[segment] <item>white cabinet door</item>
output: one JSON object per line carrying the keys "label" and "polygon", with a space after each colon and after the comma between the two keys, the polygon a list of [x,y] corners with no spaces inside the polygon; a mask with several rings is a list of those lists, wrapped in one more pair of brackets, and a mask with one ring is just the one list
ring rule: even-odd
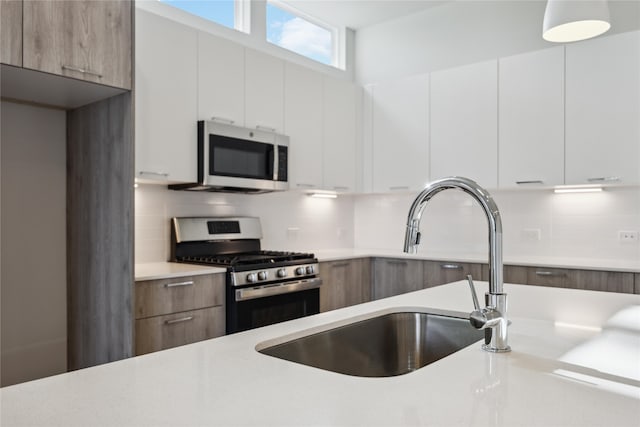
{"label": "white cabinet door", "polygon": [[564,46],[499,59],[499,184],[501,188],[523,187],[541,185],[560,185],[564,183]]}
{"label": "white cabinet door", "polygon": [[245,49],[245,127],[258,128],[283,133],[284,123],[284,62],[278,58],[250,49]]}
{"label": "white cabinet door", "polygon": [[431,178],[436,179],[448,176],[461,176],[469,178],[488,188],[497,188],[497,60],[493,60],[431,73]]}
{"label": "white cabinet door", "polygon": [[323,152],[324,188],[330,190],[341,192],[355,192],[356,178],[356,107],[357,95],[356,86],[349,82],[327,77],[324,77],[323,92]]}
{"label": "white cabinet door", "polygon": [[197,32],[191,28],[148,12],[136,9],[135,64],[135,83],[136,87],[135,106],[136,121],[135,125],[136,175],[137,179],[167,182],[192,182],[196,181],[197,144]]}
{"label": "white cabinet door", "polygon": [[375,85],[371,88],[372,116],[372,160],[373,192],[381,192],[423,189],[429,178],[429,75],[421,75]]}
{"label": "white cabinet door", "polygon": [[213,120],[244,126],[244,110],[245,106],[244,85],[245,55],[243,46],[203,32],[198,32],[198,120]]}
{"label": "white cabinet door", "polygon": [[618,182],[625,184],[640,183],[640,32],[634,31],[567,45],[566,50],[566,184],[574,184]]}
{"label": "white cabinet door", "polygon": [[289,181],[291,189],[320,188],[323,183],[323,110],[322,106],[323,88],[323,82],[322,75],[316,72],[290,63],[285,64],[284,133],[290,137],[289,154]]}

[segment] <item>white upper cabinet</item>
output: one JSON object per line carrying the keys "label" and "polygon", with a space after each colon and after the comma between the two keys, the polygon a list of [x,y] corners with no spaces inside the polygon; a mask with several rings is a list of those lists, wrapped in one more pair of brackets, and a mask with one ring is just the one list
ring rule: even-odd
{"label": "white upper cabinet", "polygon": [[284,133],[290,137],[289,156],[289,181],[291,189],[320,188],[323,183],[323,109],[322,105],[323,89],[323,82],[322,75],[316,72],[300,66],[289,63],[285,64],[284,113]]}
{"label": "white upper cabinet", "polygon": [[197,31],[191,28],[148,12],[136,8],[135,55],[135,111],[136,121],[135,126],[136,178],[143,180],[152,180],[166,182],[192,182],[196,181],[197,144]]}
{"label": "white upper cabinet", "polygon": [[560,185],[564,183],[564,47],[561,46],[499,59],[499,184],[501,188],[523,187],[541,185]]}
{"label": "white upper cabinet", "polygon": [[574,184],[618,182],[626,184],[640,183],[640,32],[634,31],[567,45],[566,50],[566,184]]}
{"label": "white upper cabinet", "polygon": [[245,57],[244,48],[238,44],[203,32],[198,32],[198,120],[214,120],[239,126],[244,126],[245,92],[244,72],[245,68]]}
{"label": "white upper cabinet", "polygon": [[324,76],[323,83],[323,162],[324,178],[323,185],[325,189],[341,192],[355,192],[356,180],[356,124],[357,92],[356,87],[352,83]]}
{"label": "white upper cabinet", "polygon": [[375,85],[370,89],[371,109],[372,168],[373,192],[381,192],[423,189],[429,178],[429,75],[420,75]]}
{"label": "white upper cabinet", "polygon": [[448,176],[464,176],[477,182],[484,187],[497,188],[497,60],[494,60],[431,73],[431,178],[436,179]]}
{"label": "white upper cabinet", "polygon": [[276,57],[250,49],[245,49],[245,127],[255,128],[283,133],[284,127],[284,62]]}

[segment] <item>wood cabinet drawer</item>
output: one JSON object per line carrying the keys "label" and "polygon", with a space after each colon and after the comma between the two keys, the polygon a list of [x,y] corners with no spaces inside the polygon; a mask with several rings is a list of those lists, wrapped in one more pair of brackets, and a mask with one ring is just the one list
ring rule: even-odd
{"label": "wood cabinet drawer", "polygon": [[467,275],[472,275],[475,280],[482,280],[482,264],[439,261],[425,261],[423,266],[424,270],[424,283],[425,287],[431,287],[453,282],[466,279]]}
{"label": "wood cabinet drawer", "polygon": [[423,262],[422,260],[374,258],[373,261],[373,299],[379,299],[418,290],[424,288],[423,279]]}
{"label": "wood cabinet drawer", "polygon": [[624,293],[634,293],[634,280],[633,273],[588,270],[566,269],[539,267],[504,266],[504,283],[511,283],[577,289],[601,291]]}
{"label": "wood cabinet drawer", "polygon": [[568,279],[565,286],[569,288],[579,289],[600,291],[624,293],[634,293],[634,280],[633,273],[600,271],[582,270],[568,270]]}
{"label": "wood cabinet drawer", "polygon": [[225,273],[204,275],[166,279],[142,281],[136,282],[135,291],[135,318],[137,319],[180,312],[207,307],[224,305],[225,291]]}
{"label": "wood cabinet drawer", "polygon": [[223,306],[218,306],[203,309],[188,311],[161,316],[157,316],[136,320],[135,330],[136,334],[136,355],[148,353],[191,343],[224,335],[225,331],[225,312]]}
{"label": "wood cabinet drawer", "polygon": [[323,312],[370,301],[371,299],[371,265],[369,259],[356,259],[351,260],[328,262],[322,262],[318,265],[320,269],[319,274],[324,283],[320,288],[320,311]]}
{"label": "wood cabinet drawer", "polygon": [[571,277],[567,269],[550,268],[542,267],[529,267],[527,270],[527,282],[526,284],[542,286],[559,287],[569,287]]}

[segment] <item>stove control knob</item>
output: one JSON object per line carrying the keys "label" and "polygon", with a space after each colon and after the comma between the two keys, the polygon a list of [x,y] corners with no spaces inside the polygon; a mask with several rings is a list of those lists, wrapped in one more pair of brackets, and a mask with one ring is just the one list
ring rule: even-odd
{"label": "stove control knob", "polygon": [[285,268],[281,268],[277,270],[277,275],[279,278],[283,278],[287,276],[287,272]]}
{"label": "stove control knob", "polygon": [[262,271],[258,273],[258,279],[261,280],[267,280],[268,276],[268,273],[266,271]]}
{"label": "stove control knob", "polygon": [[246,278],[247,282],[252,283],[256,282],[258,279],[258,277],[256,273],[249,273]]}
{"label": "stove control knob", "polygon": [[304,275],[306,270],[305,271],[305,267],[297,267],[295,270],[295,274],[298,275]]}
{"label": "stove control knob", "polygon": [[306,269],[306,273],[309,274],[313,274],[314,272],[314,267],[312,266],[307,266]]}

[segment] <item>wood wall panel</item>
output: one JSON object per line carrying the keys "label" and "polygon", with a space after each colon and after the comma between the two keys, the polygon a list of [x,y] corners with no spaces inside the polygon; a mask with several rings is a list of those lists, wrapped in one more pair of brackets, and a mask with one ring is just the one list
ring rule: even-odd
{"label": "wood wall panel", "polygon": [[118,96],[70,111],[67,115],[67,259],[68,337],[68,368],[73,370],[133,356],[133,154],[131,93],[126,93]]}

